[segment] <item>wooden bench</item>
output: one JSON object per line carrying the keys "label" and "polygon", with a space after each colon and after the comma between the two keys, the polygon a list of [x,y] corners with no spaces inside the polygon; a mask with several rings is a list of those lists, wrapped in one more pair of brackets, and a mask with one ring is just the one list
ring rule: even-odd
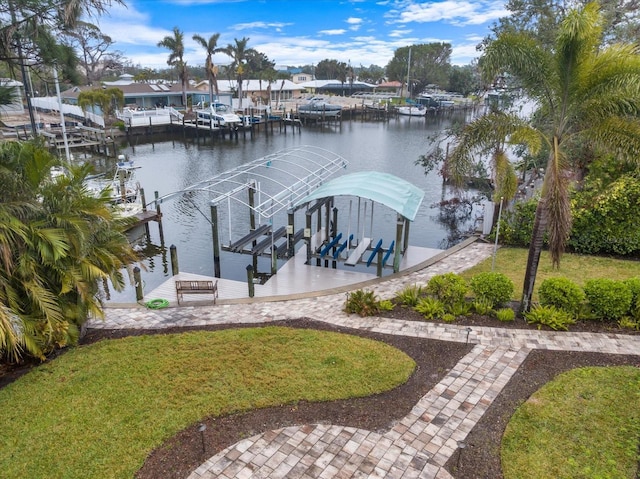
{"label": "wooden bench", "polygon": [[213,294],[214,305],[218,297],[218,281],[202,280],[177,280],[175,283],[178,303],[179,306],[184,294]]}

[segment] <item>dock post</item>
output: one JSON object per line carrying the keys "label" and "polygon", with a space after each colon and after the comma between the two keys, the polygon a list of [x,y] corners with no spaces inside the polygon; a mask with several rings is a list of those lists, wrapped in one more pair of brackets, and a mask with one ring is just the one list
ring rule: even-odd
{"label": "dock post", "polygon": [[381,247],[378,251],[377,256],[377,266],[376,271],[377,277],[381,277],[382,276],[382,272],[383,250]]}
{"label": "dock post", "polygon": [[287,241],[287,245],[288,257],[290,258],[294,256],[295,249],[294,238],[295,231],[294,218],[295,218],[294,214],[294,210],[290,209],[288,211]]}
{"label": "dock post", "polygon": [[164,236],[161,218],[162,217],[160,207],[160,205],[158,201],[159,197],[159,195],[158,191],[155,191],[154,194],[155,199],[157,220],[159,229],[159,233],[161,244],[163,247],[164,245]]}
{"label": "dock post", "polygon": [[249,295],[250,298],[253,298],[255,293],[255,288],[253,280],[254,279],[253,266],[249,264],[246,268],[247,274],[248,287]]}
{"label": "dock post", "polygon": [[403,254],[405,253],[408,247],[409,235],[410,224],[409,220],[405,218],[404,221],[404,241],[402,246],[402,250]]}
{"label": "dock post", "polygon": [[403,222],[402,217],[398,214],[397,220],[396,231],[396,246],[394,254],[393,268],[393,272],[396,273],[399,271],[400,259],[402,247],[401,242],[403,235]]}
{"label": "dock post", "polygon": [[177,252],[177,248],[173,243],[170,247],[170,253],[171,263],[172,275],[174,276],[178,274],[179,274],[179,268]]}
{"label": "dock post", "polygon": [[214,275],[216,278],[220,278],[220,251],[219,240],[218,223],[218,219],[217,206],[213,205],[210,206],[211,218],[211,223],[213,239],[214,270]]}
{"label": "dock post", "polygon": [[[331,232],[331,237],[334,238],[337,236],[338,213],[338,208],[334,207],[332,211],[333,214]],[[337,267],[337,262],[334,260],[332,263],[332,269],[336,269]],[[335,254],[335,247],[333,251]]]}
{"label": "dock post", "polygon": [[306,224],[304,230],[304,236],[306,243],[306,253],[307,251],[306,260],[306,264],[310,264],[312,254],[311,239],[311,213],[307,211],[306,214]]}
{"label": "dock post", "polygon": [[143,293],[143,289],[141,277],[140,269],[137,265],[133,270],[136,295],[136,301],[141,301],[144,297]]}

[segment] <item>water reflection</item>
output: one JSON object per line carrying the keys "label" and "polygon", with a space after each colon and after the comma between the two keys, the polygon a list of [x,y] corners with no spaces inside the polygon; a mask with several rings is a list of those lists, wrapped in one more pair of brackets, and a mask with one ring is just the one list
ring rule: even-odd
{"label": "water reflection", "polygon": [[[156,190],[161,196],[174,192],[258,158],[291,147],[305,145],[322,147],[347,159],[350,163],[345,173],[370,170],[391,173],[412,183],[425,192],[425,197],[410,230],[409,244],[433,248],[445,248],[460,241],[474,226],[481,211],[477,199],[478,191],[459,192],[444,184],[436,172],[426,173],[414,162],[430,148],[430,138],[449,127],[453,121],[463,121],[464,117],[449,116],[420,118],[402,117],[385,121],[366,122],[355,120],[330,125],[306,126],[299,132],[256,133],[253,138],[213,139],[206,134],[192,139],[179,134],[171,136],[135,136],[121,146],[121,152],[138,165],[137,177],[146,192],[147,202]],[[160,234],[156,223],[149,224],[149,238],[144,236],[139,247],[145,255],[143,277],[146,291],[150,291],[168,278],[171,273],[167,252],[168,246],[176,244],[181,271],[213,276],[212,234],[209,213],[210,195],[191,193],[162,204],[164,245],[160,240]],[[373,238],[382,238],[386,245],[395,237],[396,212],[376,204]],[[221,257],[222,277],[241,280],[246,279],[246,266],[251,263],[251,256],[223,252]],[[224,241],[247,232],[248,212],[233,208],[229,216],[221,211],[220,224],[224,225]],[[355,218],[349,219],[349,199],[336,198],[336,207],[340,209],[339,231],[355,230]],[[125,293],[112,293],[112,301],[133,301],[134,294],[130,287]],[[270,258],[259,257],[258,270],[267,272],[270,268]],[[106,170],[113,167],[111,159],[96,163],[96,168]],[[273,219],[276,227],[287,224],[285,216]]]}

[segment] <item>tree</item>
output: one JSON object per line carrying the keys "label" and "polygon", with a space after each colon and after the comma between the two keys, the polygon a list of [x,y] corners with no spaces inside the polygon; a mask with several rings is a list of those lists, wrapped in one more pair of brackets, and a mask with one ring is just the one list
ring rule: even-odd
{"label": "tree", "polygon": [[[580,0],[576,2],[559,2],[552,0],[510,0],[506,2],[505,7],[511,14],[506,17],[501,18],[491,27],[492,35],[486,38],[483,42],[485,46],[502,33],[513,32],[528,32],[533,35],[543,44],[550,48],[554,46],[556,33],[560,25],[561,19],[565,18],[571,6],[588,4],[588,0]],[[601,0],[602,25],[605,38],[611,41],[636,42],[640,34],[640,25],[636,13],[640,5],[638,0]]]}
{"label": "tree", "polygon": [[319,62],[315,68],[315,78],[321,80],[337,79],[339,70],[339,64],[337,60],[333,59],[326,59]]}
{"label": "tree", "polygon": [[377,84],[383,81],[385,77],[385,73],[384,68],[377,65],[371,64],[368,68],[361,66],[360,67],[358,74],[359,79],[364,82],[375,84]]}
{"label": "tree", "polygon": [[50,167],[58,163],[47,150],[36,143],[6,142],[0,145],[0,177],[3,187],[0,193],[0,358],[17,362],[26,353],[42,359],[53,349],[77,342],[79,329],[90,315],[98,317],[103,315],[98,295],[98,284],[109,278],[117,290],[125,284],[120,269],[137,258],[124,233],[125,222],[114,218],[107,196],[95,197],[87,192],[83,182],[90,170],[88,166],[71,168],[69,173],[54,180],[50,179]]}
{"label": "tree", "polygon": [[110,37],[102,33],[98,27],[92,24],[80,21],[76,24],[74,28],[65,31],[66,43],[79,53],[79,63],[85,73],[86,81],[86,85],[91,85],[100,79],[106,70],[119,68],[121,61],[121,54],[118,52],[107,52],[114,42]]}
{"label": "tree", "polygon": [[178,27],[174,27],[173,32],[173,36],[165,36],[156,46],[167,48],[170,52],[167,62],[168,65],[173,66],[176,70],[182,86],[182,102],[183,106],[187,106],[186,88],[188,76],[187,64],[184,60],[184,34]]}
{"label": "tree", "polygon": [[99,106],[105,117],[107,117],[114,114],[117,107],[123,108],[124,104],[124,94],[121,89],[113,87],[115,88],[103,89],[95,89],[82,92],[78,95],[78,104],[85,112],[88,106],[89,107]]}
{"label": "tree", "polygon": [[527,263],[522,302],[523,311],[530,307],[545,232],[548,232],[549,246],[554,266],[558,266],[571,228],[571,213],[569,200],[570,184],[575,168],[583,158],[577,156],[586,146],[594,152],[614,154],[618,161],[636,161],[640,152],[640,52],[636,46],[621,44],[602,47],[602,19],[597,4],[590,3],[580,9],[571,10],[561,21],[553,50],[548,49],[544,42],[524,32],[504,32],[487,47],[480,64],[486,79],[490,79],[505,71],[519,80],[524,92],[538,104],[536,129],[548,150],[547,162],[540,200],[537,207]]}
{"label": "tree", "polygon": [[247,70],[246,63],[251,50],[246,46],[250,38],[244,37],[240,40],[234,38],[235,44],[229,44],[225,49],[225,53],[232,58],[232,68],[235,73],[237,82],[237,88],[240,110],[242,107],[242,84],[243,78]]}
{"label": "tree", "polygon": [[450,59],[452,51],[450,43],[430,43],[398,48],[394,53],[394,58],[386,65],[386,73],[389,80],[405,82],[407,78],[409,55],[411,50],[411,66],[409,71],[410,77],[411,91],[419,93],[428,85],[433,84],[441,86],[447,86],[449,79]]}
{"label": "tree", "polygon": [[220,36],[220,33],[212,34],[207,41],[202,36],[195,34],[192,38],[204,48],[207,55],[205,63],[205,69],[207,73],[209,85],[210,101],[213,102],[213,91],[217,95],[219,94],[219,90],[217,80],[217,68],[213,62],[213,56],[217,53],[225,53],[225,48],[216,46]]}
{"label": "tree", "polygon": [[467,96],[472,93],[481,91],[482,86],[480,76],[477,68],[472,65],[458,66],[454,64],[451,68],[449,75],[448,89],[449,91],[461,93],[462,95]]}

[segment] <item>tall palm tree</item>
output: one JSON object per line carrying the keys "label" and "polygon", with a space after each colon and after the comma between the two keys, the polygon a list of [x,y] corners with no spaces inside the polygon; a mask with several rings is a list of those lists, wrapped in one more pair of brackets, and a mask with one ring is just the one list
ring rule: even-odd
{"label": "tall palm tree", "polygon": [[558,266],[571,228],[571,215],[569,197],[571,182],[578,158],[577,152],[586,147],[600,153],[612,153],[619,161],[637,161],[640,153],[640,51],[637,46],[618,44],[602,46],[601,17],[597,3],[590,3],[579,9],[571,10],[561,22],[554,49],[545,48],[539,41],[524,33],[505,32],[487,47],[481,62],[485,78],[494,78],[497,74],[508,72],[519,80],[524,92],[538,104],[536,129],[549,152],[540,200],[537,206],[532,237],[529,250],[522,301],[522,310],[529,310],[545,232],[548,232],[549,246],[554,266]]}
{"label": "tall palm tree", "polygon": [[207,55],[205,63],[205,69],[206,69],[209,82],[210,101],[213,102],[213,95],[214,89],[217,96],[219,92],[216,73],[217,69],[213,62],[213,56],[217,53],[225,53],[225,48],[216,46],[220,36],[220,33],[216,33],[211,35],[208,40],[197,34],[193,35],[193,39],[201,45],[205,50]]}
{"label": "tall palm tree", "polygon": [[242,109],[242,83],[244,75],[246,72],[246,61],[251,49],[247,48],[247,44],[249,40],[249,37],[244,37],[240,40],[234,38],[235,44],[229,44],[223,51],[232,58],[232,64],[231,66],[236,75],[239,104],[239,108]]}
{"label": "tall palm tree", "polygon": [[173,36],[165,36],[156,46],[167,48],[170,52],[167,62],[168,65],[176,68],[179,77],[181,81],[182,89],[182,100],[183,106],[187,106],[186,88],[188,77],[187,63],[184,60],[184,34],[178,27],[174,27],[173,32]]}

